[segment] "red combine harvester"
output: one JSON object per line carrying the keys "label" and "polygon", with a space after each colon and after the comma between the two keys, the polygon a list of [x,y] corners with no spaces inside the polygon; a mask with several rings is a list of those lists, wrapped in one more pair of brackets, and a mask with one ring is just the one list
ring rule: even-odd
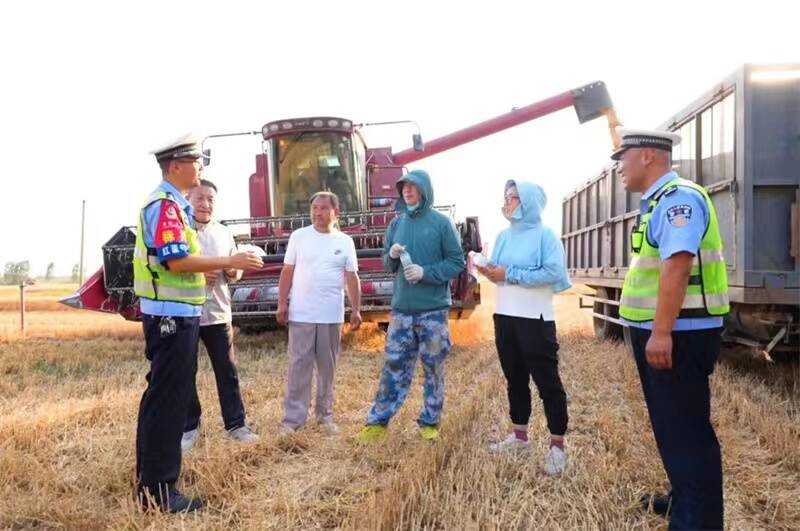
{"label": "red combine harvester", "polygon": [[[256,170],[249,180],[250,218],[223,221],[237,234],[237,243],[258,246],[266,252],[264,269],[246,275],[241,281],[231,285],[234,323],[246,332],[274,328],[277,308],[277,284],[287,242],[292,231],[310,223],[308,198],[319,190],[335,191],[341,200],[340,229],[353,237],[356,246],[363,292],[362,313],[365,320],[384,324],[388,322],[394,277],[383,270],[381,255],[385,230],[395,215],[394,207],[398,196],[395,184],[408,164],[568,107],[575,107],[580,124],[606,115],[612,135],[617,122],[606,86],[601,82],[595,82],[510,112],[423,144],[420,134],[414,135],[412,148],[394,154],[389,147],[367,148],[358,126],[349,120],[335,117],[317,117],[281,120],[268,123],[262,127],[262,152],[256,155]],[[81,286],[78,292],[61,302],[74,307],[121,314],[126,319],[136,320],[140,317],[138,301],[133,292],[132,263],[135,227],[123,227],[103,247],[104,265]],[[460,234],[468,267],[451,285],[453,301],[450,317],[456,319],[467,318],[480,302],[480,291],[468,253],[482,248],[477,217],[467,217],[462,221],[453,220]],[[453,205],[435,207],[454,218]]]}

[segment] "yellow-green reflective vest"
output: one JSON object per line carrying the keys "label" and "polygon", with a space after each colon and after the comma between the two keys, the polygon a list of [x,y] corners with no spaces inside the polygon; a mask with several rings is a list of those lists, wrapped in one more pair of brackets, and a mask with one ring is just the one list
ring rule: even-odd
{"label": "yellow-green reflective vest", "polygon": [[728,313],[729,305],[726,264],[723,254],[723,244],[713,203],[703,187],[691,181],[680,178],[676,178],[666,184],[650,199],[647,211],[640,217],[640,222],[631,233],[631,263],[623,284],[619,314],[628,321],[641,322],[654,320],[659,290],[661,260],[658,247],[651,244],[647,236],[648,223],[659,200],[672,190],[680,186],[692,188],[703,196],[708,210],[708,226],[695,255],[685,296],[678,318],[721,316]]}
{"label": "yellow-green reflective vest", "polygon": [[156,201],[165,200],[173,202],[176,210],[179,214],[184,226],[190,255],[198,255],[200,250],[196,232],[191,226],[183,210],[169,193],[162,191],[150,195],[140,211],[136,239],[133,262],[134,274],[134,291],[137,296],[158,301],[169,301],[200,305],[206,303],[205,280],[204,275],[200,273],[178,272],[171,271],[162,265],[157,255],[157,249],[145,246],[144,233],[144,213],[146,208]]}

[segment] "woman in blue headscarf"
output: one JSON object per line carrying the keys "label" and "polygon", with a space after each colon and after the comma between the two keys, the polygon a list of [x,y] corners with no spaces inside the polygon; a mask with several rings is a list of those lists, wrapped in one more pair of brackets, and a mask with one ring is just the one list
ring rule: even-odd
{"label": "woman in blue headscarf", "polygon": [[563,246],[553,231],[542,224],[541,213],[546,204],[546,195],[541,187],[533,183],[510,180],[505,185],[503,214],[511,225],[499,234],[494,246],[489,264],[477,269],[497,285],[496,302],[494,317],[496,347],[507,384],[512,431],[505,440],[491,445],[490,449],[495,452],[529,450],[528,424],[531,413],[531,396],[529,382],[532,377],[542,400],[550,434],[549,450],[546,455],[544,469],[549,475],[560,475],[567,466],[564,439],[568,422],[566,395],[558,370],[558,348],[553,301],[553,295],[571,286],[565,265]]}

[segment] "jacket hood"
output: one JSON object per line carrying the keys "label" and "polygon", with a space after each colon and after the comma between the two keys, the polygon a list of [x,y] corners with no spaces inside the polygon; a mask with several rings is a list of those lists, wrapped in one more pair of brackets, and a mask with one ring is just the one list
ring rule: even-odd
{"label": "jacket hood", "polygon": [[519,223],[527,225],[536,225],[541,223],[541,216],[547,202],[547,197],[542,187],[534,183],[522,181],[509,180],[506,184],[506,189],[511,186],[516,186],[517,191],[520,198],[520,215],[514,217],[511,221],[512,225]]}
{"label": "jacket hood", "polygon": [[409,182],[417,186],[420,192],[420,202],[418,207],[414,212],[423,212],[431,209],[434,203],[434,196],[429,174],[423,170],[412,170],[397,181],[396,185],[399,196],[396,209],[402,212],[410,212],[402,196],[402,187],[405,182]]}

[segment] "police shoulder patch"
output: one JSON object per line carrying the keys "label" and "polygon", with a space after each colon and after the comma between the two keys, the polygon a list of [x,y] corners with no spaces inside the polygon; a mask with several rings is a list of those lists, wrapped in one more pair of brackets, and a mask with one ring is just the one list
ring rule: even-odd
{"label": "police shoulder patch", "polygon": [[692,207],[686,204],[681,204],[669,207],[666,212],[667,219],[670,224],[675,227],[682,227],[688,224],[691,219],[692,213]]}

